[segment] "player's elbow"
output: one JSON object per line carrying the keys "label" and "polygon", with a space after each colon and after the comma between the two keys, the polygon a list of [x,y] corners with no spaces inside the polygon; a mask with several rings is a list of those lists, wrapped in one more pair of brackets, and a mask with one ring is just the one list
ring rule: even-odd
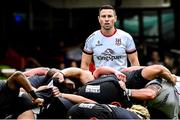
{"label": "player's elbow", "polygon": [[19,78],[20,77],[25,77],[23,73],[21,71],[17,71],[13,73],[10,77],[10,78],[15,79]]}

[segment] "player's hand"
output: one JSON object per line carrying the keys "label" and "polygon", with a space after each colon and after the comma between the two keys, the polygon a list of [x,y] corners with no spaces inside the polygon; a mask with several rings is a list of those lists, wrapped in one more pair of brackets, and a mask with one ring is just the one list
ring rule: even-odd
{"label": "player's hand", "polygon": [[40,107],[42,107],[44,102],[44,99],[40,98],[38,98],[32,101],[33,103],[34,104],[35,104]]}
{"label": "player's hand", "polygon": [[55,97],[59,97],[60,92],[61,93],[57,87],[55,86],[52,87],[53,96]]}
{"label": "player's hand", "polygon": [[124,90],[126,90],[126,87],[125,82],[121,81],[119,81],[119,83],[120,87]]}
{"label": "player's hand", "polygon": [[126,75],[118,71],[119,72],[116,72],[114,73],[118,79],[124,82],[126,82]]}
{"label": "player's hand", "polygon": [[176,75],[172,74],[172,81],[173,85],[175,85],[177,80],[177,79]]}
{"label": "player's hand", "polygon": [[71,80],[66,78],[64,82],[65,86],[70,89],[75,89],[75,83]]}
{"label": "player's hand", "polygon": [[57,72],[51,77],[57,79],[58,79],[59,83],[60,83],[64,82],[64,77],[62,73],[58,72]]}
{"label": "player's hand", "polygon": [[46,85],[44,85],[39,87],[34,91],[38,92],[36,91],[41,91],[45,90],[50,89],[50,87]]}

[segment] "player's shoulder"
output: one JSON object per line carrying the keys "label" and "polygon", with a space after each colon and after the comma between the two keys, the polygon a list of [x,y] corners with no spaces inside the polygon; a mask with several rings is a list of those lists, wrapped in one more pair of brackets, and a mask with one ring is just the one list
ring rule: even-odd
{"label": "player's shoulder", "polygon": [[98,37],[101,33],[102,34],[100,30],[98,30],[94,31],[91,35],[91,36],[95,36],[98,35]]}
{"label": "player's shoulder", "polygon": [[127,32],[123,30],[119,29],[117,29],[117,34],[120,34],[122,36],[131,37],[131,35]]}
{"label": "player's shoulder", "polygon": [[95,31],[89,35],[87,39],[85,40],[89,40],[92,39],[97,36],[99,36],[100,32],[101,34],[100,30],[97,30]]}

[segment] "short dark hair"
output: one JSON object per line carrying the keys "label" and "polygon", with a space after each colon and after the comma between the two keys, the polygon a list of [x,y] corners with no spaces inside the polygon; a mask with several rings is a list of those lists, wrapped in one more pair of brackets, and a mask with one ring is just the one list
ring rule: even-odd
{"label": "short dark hair", "polygon": [[106,4],[108,5],[103,5],[99,8],[99,12],[100,14],[101,10],[106,9],[112,9],[115,13],[115,9],[112,5]]}

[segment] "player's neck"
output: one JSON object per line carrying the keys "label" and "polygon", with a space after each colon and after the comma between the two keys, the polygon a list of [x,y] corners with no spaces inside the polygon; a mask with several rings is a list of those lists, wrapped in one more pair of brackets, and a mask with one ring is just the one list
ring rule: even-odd
{"label": "player's neck", "polygon": [[113,29],[107,30],[101,29],[101,32],[104,36],[109,37],[115,34],[117,30],[116,28],[111,28]]}

